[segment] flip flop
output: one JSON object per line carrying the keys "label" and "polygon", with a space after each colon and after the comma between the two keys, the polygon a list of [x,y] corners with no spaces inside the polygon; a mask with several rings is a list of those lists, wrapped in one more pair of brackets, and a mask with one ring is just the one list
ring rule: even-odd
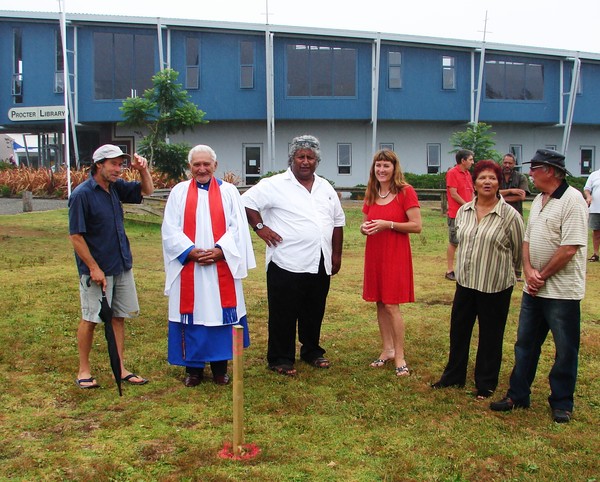
{"label": "flip flop", "polygon": [[331,366],[329,360],[323,357],[319,357],[310,362],[310,364],[317,368],[322,369],[327,369]]}
{"label": "flip flop", "polygon": [[292,365],[282,364],[280,365],[270,365],[269,364],[268,369],[282,375],[287,376],[293,377],[296,376],[297,372]]}
{"label": "flip flop", "polygon": [[[132,373],[121,379],[121,380],[130,384],[135,385],[143,385],[149,382],[148,381],[148,380],[143,378],[139,376],[134,373]],[[142,381],[133,381],[132,378],[138,378]]]}
{"label": "flip flop", "polygon": [[[89,377],[91,378],[80,379],[76,379],[75,382],[77,386],[81,389],[91,389],[98,388],[101,386],[100,385],[96,383],[96,381],[94,377]],[[83,385],[83,383],[94,383],[91,385]]]}

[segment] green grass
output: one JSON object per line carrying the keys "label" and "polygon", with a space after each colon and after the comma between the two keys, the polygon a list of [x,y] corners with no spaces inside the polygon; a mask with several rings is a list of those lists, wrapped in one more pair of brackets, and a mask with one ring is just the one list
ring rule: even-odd
{"label": "green grass", "polygon": [[[428,203],[423,203],[424,231],[412,237],[417,303],[402,306],[407,326],[406,355],[413,376],[397,380],[391,367],[372,369],[367,364],[380,353],[374,305],[361,300],[364,239],[359,233],[360,203],[348,203],[342,271],[333,280],[321,339],[333,368],[320,371],[299,362],[297,379],[284,378],[266,370],[267,308],[263,248],[254,234],[258,266],[245,282],[252,345],[245,353],[245,442],[258,445],[262,452],[253,460],[243,462],[220,459],[217,454],[232,437],[232,388],[205,383],[191,390],[182,386],[183,369],[166,363],[167,301],[162,293],[164,280],[159,225],[128,223],[142,316],[127,323],[126,365],[152,381],[143,387],[124,386],[124,396],[119,398],[111,378],[101,326],[96,336],[91,359],[101,390],[79,390],[74,383],[77,370],[76,328],[80,313],[75,264],[67,235],[67,210],[0,217],[0,471],[0,480],[323,481],[364,481],[595,480],[600,477],[599,437],[600,415],[600,266],[589,264],[587,294],[582,304],[582,339],[575,416],[571,424],[557,425],[549,417],[547,375],[554,356],[552,340],[546,341],[534,387],[531,409],[506,414],[490,412],[487,403],[474,401],[471,361],[467,388],[432,391],[428,385],[439,378],[447,358],[449,314],[455,285],[445,280],[446,219]],[[511,367],[521,292],[515,290],[504,342],[504,356],[498,397],[504,393]]]}

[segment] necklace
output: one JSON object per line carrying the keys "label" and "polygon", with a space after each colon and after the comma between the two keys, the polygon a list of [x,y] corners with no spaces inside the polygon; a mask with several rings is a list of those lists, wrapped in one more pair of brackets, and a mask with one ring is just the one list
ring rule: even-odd
{"label": "necklace", "polygon": [[390,190],[384,195],[382,195],[380,189],[378,189],[378,194],[381,199],[384,199],[390,194],[391,190]]}

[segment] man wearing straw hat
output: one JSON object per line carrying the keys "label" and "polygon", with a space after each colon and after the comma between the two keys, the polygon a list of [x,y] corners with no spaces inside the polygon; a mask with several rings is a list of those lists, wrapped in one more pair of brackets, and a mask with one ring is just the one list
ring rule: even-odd
{"label": "man wearing straw hat", "polygon": [[116,146],[107,144],[98,148],[93,155],[93,164],[90,171],[90,177],[73,191],[69,200],[69,225],[70,239],[73,245],[80,279],[79,285],[82,310],[82,316],[77,333],[79,357],[79,370],[76,382],[81,389],[91,389],[99,386],[91,371],[89,358],[96,324],[101,322],[99,316],[100,306],[99,302],[105,290],[107,299],[113,310],[113,325],[121,366],[122,380],[134,385],[143,385],[148,381],[127,370],[123,365],[124,333],[124,319],[138,316],[139,308],[132,269],[132,256],[129,242],[124,229],[122,203],[141,203],[144,197],[154,192],[153,182],[146,159],[136,153],[131,160],[131,168],[139,172],[142,182],[129,182],[119,178],[125,159],[131,157]]}

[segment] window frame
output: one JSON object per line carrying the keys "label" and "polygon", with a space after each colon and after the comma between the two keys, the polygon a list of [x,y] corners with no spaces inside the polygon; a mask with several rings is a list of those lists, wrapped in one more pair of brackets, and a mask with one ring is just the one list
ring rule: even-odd
{"label": "window frame", "polygon": [[[247,90],[251,90],[255,88],[256,58],[256,42],[249,40],[240,40],[239,45],[239,54],[240,66],[239,83],[240,89]],[[244,50],[244,45],[248,46],[248,53],[251,53],[252,59],[245,59]],[[250,80],[250,82],[246,84],[246,80]],[[247,62],[246,60],[251,60],[251,62]]]}
{"label": "window frame", "polygon": [[[403,88],[403,74],[402,70],[403,58],[403,52],[396,50],[390,50],[387,52],[388,70],[388,80],[387,78],[388,89],[394,90],[398,90]],[[392,55],[398,55],[398,61],[392,61]],[[392,85],[392,79],[396,80],[397,77],[397,85]],[[393,76],[392,72],[397,72],[397,76]]]}
{"label": "window frame", "polygon": [[[594,170],[595,160],[595,146],[584,145],[579,147],[580,155],[580,171],[581,175],[587,175],[591,174]],[[589,165],[586,169],[584,166],[584,151],[590,151]]]}
{"label": "window frame", "polygon": [[[352,175],[352,143],[337,143],[337,163],[338,175]],[[340,152],[341,148],[347,148],[348,150],[347,154],[348,160],[346,161],[342,159],[342,153]]]}
{"label": "window frame", "polygon": [[[456,90],[456,56],[442,55],[442,90],[450,91]],[[446,85],[446,72],[451,72],[451,85]],[[450,65],[446,65],[445,62],[447,59],[451,61]]]}
{"label": "window frame", "polygon": [[396,152],[394,150],[394,143],[380,143],[379,146],[379,150],[388,150],[392,152]]}
{"label": "window frame", "polygon": [[[427,174],[439,174],[441,171],[441,143],[426,143],[426,160]],[[431,149],[434,148],[437,156],[437,164],[435,164],[433,160],[432,162]]]}
{"label": "window frame", "polygon": [[13,28],[13,45],[12,52],[13,58],[12,67],[12,71],[11,94],[13,99],[13,103],[18,104],[23,103],[23,84],[24,80],[23,69],[23,32],[21,28]]}
{"label": "window frame", "polygon": [[[201,49],[202,43],[200,38],[196,36],[186,36],[185,41],[185,90],[201,90]],[[192,42],[196,43],[197,54],[196,56],[195,63],[190,63],[190,43]],[[194,77],[195,83],[190,82],[190,77]]]}
{"label": "window frame", "polygon": [[522,164],[523,160],[522,155],[523,150],[523,146],[522,145],[514,144],[510,144],[508,152],[510,153],[515,157],[517,166]]}
{"label": "window frame", "polygon": [[60,30],[57,29],[55,32],[55,66],[54,89],[54,93],[59,94],[64,94],[64,72],[65,64],[63,56],[62,42]]}
{"label": "window frame", "polygon": [[[533,102],[543,102],[545,98],[545,66],[543,62],[531,62],[526,59],[489,58],[485,60],[484,72],[485,76],[484,97],[486,101]],[[537,80],[541,80],[539,86]],[[521,80],[517,82],[519,76]],[[516,92],[521,92],[517,96]]]}
{"label": "window frame", "polygon": [[338,98],[343,99],[356,98],[358,90],[358,51],[356,47],[343,45],[332,42],[315,42],[303,42],[287,43],[285,47],[286,93],[286,98],[304,98],[327,99]]}

